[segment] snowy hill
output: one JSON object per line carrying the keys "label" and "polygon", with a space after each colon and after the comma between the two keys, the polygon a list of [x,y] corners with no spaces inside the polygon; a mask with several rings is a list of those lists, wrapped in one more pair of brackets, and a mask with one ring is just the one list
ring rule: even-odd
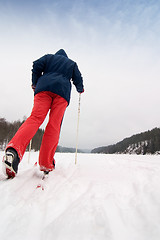
{"label": "snowy hill", "polygon": [[[31,153],[30,163],[28,163],[28,153],[26,153],[19,167],[19,173],[15,179],[11,180],[6,180],[0,170],[0,236],[1,240],[52,240],[50,239],[59,240],[160,240],[160,234],[160,156],[124,155],[114,155],[78,154],[78,164],[74,165],[74,154],[68,153],[56,153],[56,168],[43,183],[44,190],[35,187],[41,182],[41,174],[36,166],[33,166],[38,157],[38,153]],[[4,152],[0,152],[1,159]]]}
{"label": "snowy hill", "polygon": [[115,144],[107,146],[100,147],[96,148],[91,151],[93,153],[100,153],[113,154],[119,153],[123,154],[127,153],[132,154],[144,154],[142,155],[149,154],[155,154],[160,153],[160,128],[154,128],[154,129],[143,132],[124,139],[121,141]]}

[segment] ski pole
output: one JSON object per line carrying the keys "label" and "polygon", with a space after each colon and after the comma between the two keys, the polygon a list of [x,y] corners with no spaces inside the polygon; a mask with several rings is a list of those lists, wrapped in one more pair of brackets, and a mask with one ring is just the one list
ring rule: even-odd
{"label": "ski pole", "polygon": [[78,111],[78,115],[77,128],[77,133],[76,142],[76,146],[75,159],[75,165],[77,162],[77,158],[78,144],[78,140],[79,126],[80,112],[80,105],[81,97],[81,93],[79,93],[79,98]]}
{"label": "ski pole", "polygon": [[29,145],[29,149],[28,162],[29,164],[30,159],[30,155],[32,143],[32,139],[31,138]]}

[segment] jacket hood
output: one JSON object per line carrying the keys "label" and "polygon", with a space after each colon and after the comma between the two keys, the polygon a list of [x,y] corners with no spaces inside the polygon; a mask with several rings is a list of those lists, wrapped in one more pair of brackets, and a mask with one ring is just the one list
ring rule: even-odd
{"label": "jacket hood", "polygon": [[56,55],[61,55],[68,58],[67,54],[66,53],[63,49],[61,49],[54,54]]}

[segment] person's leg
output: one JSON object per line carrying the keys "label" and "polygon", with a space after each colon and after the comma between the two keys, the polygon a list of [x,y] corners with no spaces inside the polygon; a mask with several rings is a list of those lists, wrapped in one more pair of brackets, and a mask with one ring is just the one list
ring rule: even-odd
{"label": "person's leg", "polygon": [[16,150],[21,161],[27,146],[32,138],[35,134],[40,126],[43,122],[51,106],[52,101],[52,97],[47,93],[49,92],[41,92],[37,94],[36,94],[34,98],[34,104],[33,109],[29,118],[24,122],[15,135],[12,139],[8,144],[6,148],[6,152],[9,148],[12,148]]}
{"label": "person's leg", "polygon": [[43,171],[52,171],[54,168],[53,162],[54,160],[54,155],[58,144],[61,125],[64,113],[68,104],[66,100],[58,95],[54,94],[53,95],[53,100],[51,108],[49,117],[49,121],[46,127],[42,141],[41,147],[40,149],[39,160],[40,170]]}

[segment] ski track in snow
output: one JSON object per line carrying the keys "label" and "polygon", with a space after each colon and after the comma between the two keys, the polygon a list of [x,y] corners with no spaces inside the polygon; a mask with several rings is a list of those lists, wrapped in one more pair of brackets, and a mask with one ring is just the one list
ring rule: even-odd
{"label": "ski track in snow", "polygon": [[[84,154],[78,154],[78,162],[76,166],[74,163],[75,154],[56,153],[56,169],[43,181],[41,180],[42,174],[34,164],[38,158],[38,153],[31,152],[30,163],[28,163],[28,154],[27,152],[19,166],[19,172],[15,179],[10,180],[6,180],[0,169],[0,235],[2,240],[52,240],[136,240],[160,240],[160,156],[114,155]],[[36,187],[39,183],[43,183],[44,191],[40,188],[36,189]],[[5,152],[0,152],[1,160],[4,153]]]}

